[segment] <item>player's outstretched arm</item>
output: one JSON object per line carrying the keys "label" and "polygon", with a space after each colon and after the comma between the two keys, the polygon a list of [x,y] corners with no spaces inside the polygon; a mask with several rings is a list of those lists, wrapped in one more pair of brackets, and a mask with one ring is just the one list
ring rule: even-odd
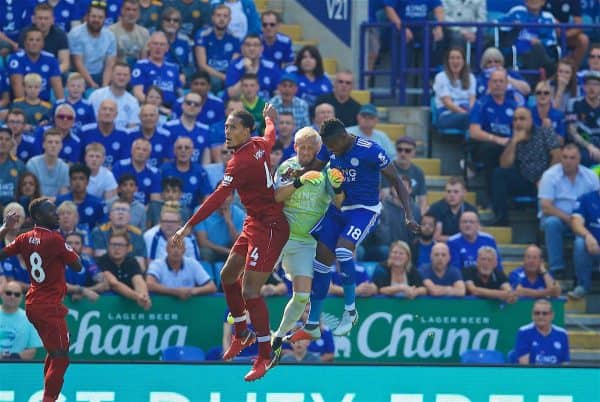
{"label": "player's outstretched arm", "polygon": [[225,186],[222,184],[215,189],[215,191],[206,198],[200,207],[188,221],[179,229],[176,232],[170,240],[173,242],[176,247],[182,247],[185,237],[191,233],[193,227],[204,220],[222,205],[225,200],[233,190],[234,186]]}
{"label": "player's outstretched arm", "polygon": [[266,102],[263,112],[263,116],[265,120],[265,125],[266,125],[264,133],[264,138],[271,147],[275,144],[276,138],[276,132],[275,125],[277,120],[278,114],[276,109],[270,104]]}
{"label": "player's outstretched arm", "polygon": [[419,224],[415,221],[410,203],[410,196],[408,192],[404,186],[401,182],[392,164],[390,164],[381,171],[384,176],[392,185],[396,191],[400,199],[403,208],[405,212],[406,219],[406,223],[410,230],[414,232],[419,232],[420,228]]}

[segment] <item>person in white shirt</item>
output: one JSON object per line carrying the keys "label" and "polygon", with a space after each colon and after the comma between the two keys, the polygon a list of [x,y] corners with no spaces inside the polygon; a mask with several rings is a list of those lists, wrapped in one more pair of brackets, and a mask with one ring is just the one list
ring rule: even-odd
{"label": "person in white shirt", "polygon": [[120,130],[137,126],[140,122],[139,117],[140,106],[138,100],[126,90],[131,78],[131,68],[126,63],[118,62],[112,68],[110,85],[97,89],[90,95],[89,100],[93,107],[97,116],[102,102],[108,99],[113,100],[117,105],[117,117],[115,121],[116,128]]}
{"label": "person in white shirt", "polygon": [[103,166],[106,155],[104,146],[102,144],[95,142],[87,145],[85,149],[85,164],[90,168],[91,172],[87,188],[87,192],[90,194],[103,199],[106,201],[111,201],[117,197],[117,182],[113,174],[110,170]]}
{"label": "person in white shirt", "polygon": [[215,293],[217,289],[215,284],[200,262],[192,258],[185,257],[185,246],[178,247],[170,241],[166,247],[166,257],[152,261],[149,266],[146,277],[147,286],[150,291],[155,293],[173,296],[183,300],[190,298],[190,297]]}

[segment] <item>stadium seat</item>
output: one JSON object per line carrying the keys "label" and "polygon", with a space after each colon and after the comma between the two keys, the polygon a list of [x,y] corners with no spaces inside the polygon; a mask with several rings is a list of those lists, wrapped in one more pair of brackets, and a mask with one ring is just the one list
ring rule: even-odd
{"label": "stadium seat", "polygon": [[193,346],[171,346],[164,349],[161,354],[161,361],[205,361],[205,354],[203,350],[197,347]]}
{"label": "stadium seat", "polygon": [[442,160],[438,159],[414,158],[412,162],[417,166],[421,168],[426,176],[441,176],[441,161]]}
{"label": "stadium seat", "polygon": [[323,57],[323,67],[326,74],[331,78],[336,74],[337,70],[337,60],[334,58],[329,58],[325,57],[324,59]]}
{"label": "stadium seat", "polygon": [[505,359],[503,353],[499,351],[493,350],[467,350],[460,355],[461,363],[470,364],[501,364],[505,363]]}
{"label": "stadium seat", "polygon": [[361,104],[366,104],[371,102],[371,95],[370,91],[366,90],[352,90],[351,95],[352,98],[356,101]]}
{"label": "stadium seat", "polygon": [[217,361],[222,359],[223,350],[222,346],[215,346],[207,351],[205,357],[207,361]]}
{"label": "stadium seat", "polygon": [[378,123],[375,128],[382,131],[387,134],[393,144],[399,138],[405,136],[406,132],[406,127],[404,124],[390,123]]}
{"label": "stadium seat", "polygon": [[518,358],[515,350],[510,350],[507,355],[507,363],[516,364],[518,363]]}
{"label": "stadium seat", "polygon": [[289,36],[292,40],[293,41],[295,41],[303,39],[303,29],[301,25],[295,24],[281,24],[280,27],[280,32],[284,34]]}

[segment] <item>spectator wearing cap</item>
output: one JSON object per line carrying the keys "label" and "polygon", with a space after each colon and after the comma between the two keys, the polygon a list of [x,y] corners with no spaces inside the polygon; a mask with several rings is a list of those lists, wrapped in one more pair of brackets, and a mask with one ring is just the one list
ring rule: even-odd
{"label": "spectator wearing cap", "polygon": [[346,127],[357,125],[356,117],[360,110],[361,105],[350,96],[353,89],[353,73],[349,70],[345,70],[337,73],[333,85],[333,92],[319,96],[316,101],[316,105],[323,103],[331,104],[335,110],[335,116],[343,122]]}
{"label": "spectator wearing cap", "polygon": [[378,144],[383,148],[390,159],[396,159],[396,149],[387,134],[384,132],[375,128],[378,123],[378,115],[375,105],[369,103],[369,104],[362,105],[356,118],[359,125],[348,127],[346,131],[357,136],[366,138]]}
{"label": "spectator wearing cap", "polygon": [[296,96],[298,89],[296,76],[290,74],[284,74],[281,79],[278,85],[278,90],[279,94],[275,96],[269,101],[277,111],[279,114],[283,112],[290,112],[293,114],[296,127],[301,128],[310,126],[308,104],[300,98]]}
{"label": "spectator wearing cap", "polygon": [[600,162],[600,72],[588,71],[584,77],[584,87],[585,95],[574,101],[568,107],[567,113],[568,129],[568,133],[571,138],[579,147],[582,155],[581,162],[584,166],[590,166]]}
{"label": "spectator wearing cap", "polygon": [[[395,158],[392,163],[397,172],[400,177],[406,176],[410,179],[412,191],[411,194],[423,214],[427,211],[428,207],[427,200],[427,192],[424,171],[418,166],[411,162],[416,153],[416,142],[411,136],[403,136],[396,141],[395,153]],[[385,178],[382,185],[389,188],[389,184]]]}

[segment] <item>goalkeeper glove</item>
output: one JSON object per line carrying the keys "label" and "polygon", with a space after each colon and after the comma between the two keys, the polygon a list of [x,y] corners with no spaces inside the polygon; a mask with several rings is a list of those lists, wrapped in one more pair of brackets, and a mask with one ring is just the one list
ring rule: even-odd
{"label": "goalkeeper glove", "polygon": [[295,179],[294,183],[294,187],[297,188],[307,183],[314,185],[320,184],[324,179],[323,173],[316,171],[308,171],[298,178]]}
{"label": "goalkeeper glove", "polygon": [[335,193],[338,194],[342,192],[341,186],[345,179],[343,173],[338,169],[334,168],[330,168],[327,173],[328,179]]}

